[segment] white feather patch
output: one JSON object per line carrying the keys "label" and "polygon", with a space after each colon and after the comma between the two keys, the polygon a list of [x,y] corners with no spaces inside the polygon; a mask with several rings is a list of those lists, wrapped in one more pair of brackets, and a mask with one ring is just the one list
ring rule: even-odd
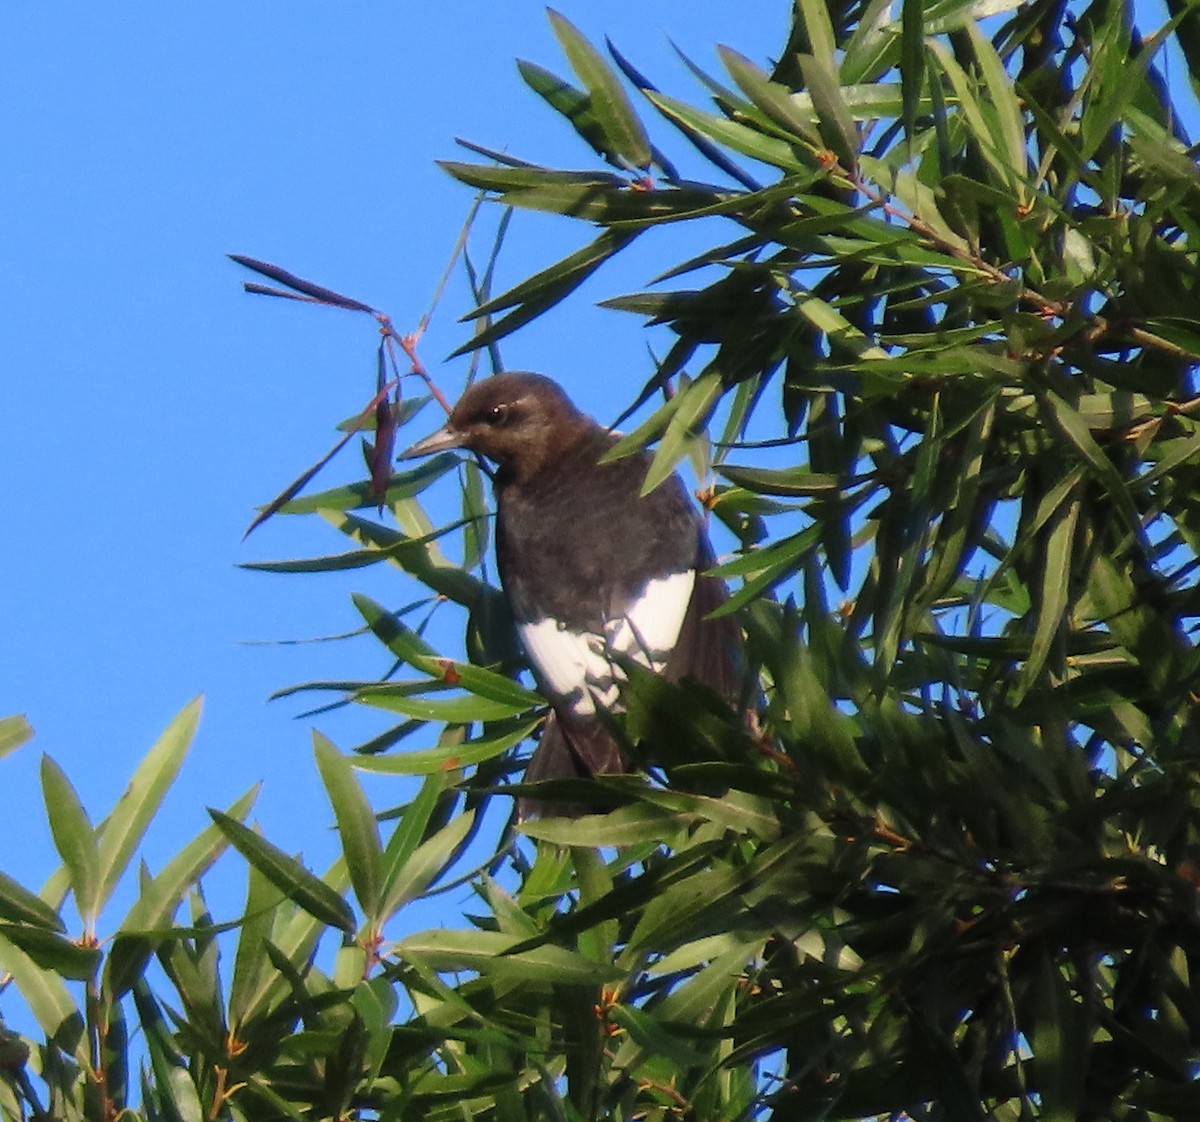
{"label": "white feather patch", "polygon": [[694,569],[651,580],[623,615],[606,622],[603,635],[576,631],[549,617],[517,624],[518,633],[543,689],[556,701],[566,702],[577,716],[594,713],[597,700],[607,708],[617,701],[617,682],[623,677],[611,657],[616,651],[629,656],[658,673],[662,671],[677,640],[690,601],[695,579]]}

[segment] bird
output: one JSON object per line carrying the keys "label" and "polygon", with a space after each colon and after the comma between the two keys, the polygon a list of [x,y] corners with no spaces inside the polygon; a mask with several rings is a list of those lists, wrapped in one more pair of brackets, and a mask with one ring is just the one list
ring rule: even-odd
{"label": "bird", "polygon": [[[696,680],[732,702],[740,689],[741,631],[732,616],[708,617],[729,598],[723,580],[708,572],[716,563],[700,512],[678,474],[671,474],[647,494],[641,494],[653,456],[644,451],[609,461],[602,459],[620,437],[577,408],[558,382],[534,372],[502,372],[472,383],[454,406],[444,427],[399,454],[404,460],[456,448],[476,453],[494,464],[497,568],[532,675],[551,707],[539,742],[525,770],[526,783],[631,770],[603,710],[618,711],[623,658],[630,658],[671,681]],[[559,810],[540,800],[522,799],[519,817],[583,812]]]}

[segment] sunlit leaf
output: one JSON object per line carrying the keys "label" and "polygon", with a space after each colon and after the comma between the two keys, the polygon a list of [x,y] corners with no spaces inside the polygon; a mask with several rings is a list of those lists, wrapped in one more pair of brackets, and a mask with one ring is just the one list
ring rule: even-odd
{"label": "sunlit leaf", "polygon": [[44,801],[53,839],[67,873],[77,908],[89,928],[97,917],[102,899],[102,877],[100,853],[95,830],[74,788],[61,768],[48,756],[43,756],[41,773]]}
{"label": "sunlit leaf", "polygon": [[341,896],[297,861],[233,818],[209,807],[209,814],[231,844],[286,896],[319,920],[349,933],[354,931],[354,914]]}
{"label": "sunlit leaf", "polygon": [[0,718],[0,759],[18,748],[33,737],[34,733],[33,729],[24,716],[17,715]]}
{"label": "sunlit leaf", "polygon": [[319,771],[335,815],[345,861],[359,905],[370,918],[378,914],[383,883],[383,848],[374,814],[347,758],[343,756],[329,740],[314,730],[314,752]]}
{"label": "sunlit leaf", "polygon": [[600,126],[607,144],[606,155],[619,158],[636,168],[648,168],[651,161],[649,140],[618,80],[599,54],[586,40],[569,20],[552,9],[548,9],[551,25],[572,67],[588,91],[590,108]]}

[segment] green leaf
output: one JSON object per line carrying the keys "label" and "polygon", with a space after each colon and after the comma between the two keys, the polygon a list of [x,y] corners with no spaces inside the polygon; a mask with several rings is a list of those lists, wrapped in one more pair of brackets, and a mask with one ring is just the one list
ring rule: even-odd
{"label": "green leaf", "polygon": [[664,841],[676,835],[688,822],[688,815],[664,807],[647,803],[639,803],[617,809],[608,814],[586,815],[576,818],[547,817],[522,821],[518,827],[524,835],[562,845],[584,845],[597,847],[634,845],[649,842]]}
{"label": "green leaf", "polygon": [[[885,363],[889,358],[887,352],[877,344],[871,343],[865,334],[827,301],[810,291],[798,290],[793,295],[797,312],[816,328],[826,334],[832,347],[846,351],[858,360],[878,360]],[[898,375],[890,375],[887,380],[891,388],[898,386],[902,380]]]}
{"label": "green leaf", "polygon": [[390,883],[397,869],[402,868],[417,847],[429,834],[436,815],[448,806],[453,796],[448,796],[448,790],[455,781],[454,773],[445,768],[429,775],[422,784],[418,794],[404,810],[385,848],[385,881]]}
{"label": "green leaf", "polygon": [[507,703],[472,694],[464,697],[442,698],[423,696],[412,696],[404,684],[366,687],[355,691],[354,699],[372,707],[425,721],[438,721],[459,724],[465,724],[475,721],[491,721],[516,716],[527,711],[528,705]]}
{"label": "green leaf", "polygon": [[26,889],[6,874],[0,871],[0,919],[62,933],[66,928],[58,913],[37,895]]}
{"label": "green leaf", "polygon": [[383,882],[383,849],[374,813],[348,759],[342,755],[326,737],[313,730],[314,752],[320,774],[334,812],[347,868],[360,907],[370,921],[381,921],[380,906]]}
{"label": "green leaf", "polygon": [[[224,835],[214,823],[203,830],[165,865],[160,872],[140,888],[140,893],[118,928],[104,966],[106,991],[114,1000],[123,997],[137,983],[149,958],[160,945],[177,935],[169,925],[171,918],[186,895],[225,850],[227,845]],[[253,805],[257,792],[256,787],[249,790],[227,809],[226,814],[242,822]]]}
{"label": "green leaf", "polygon": [[100,959],[101,952],[98,947],[82,945],[54,931],[49,931],[42,927],[35,927],[0,922],[0,934],[28,955],[37,966],[72,981],[88,981],[94,978]]}
{"label": "green leaf", "polygon": [[417,495],[460,463],[458,455],[448,452],[431,457],[414,468],[393,474],[383,495],[379,496],[374,491],[370,480],[331,489],[319,493],[290,500],[279,509],[280,514],[305,514],[324,509],[344,511],[379,507],[381,501],[386,505]]}
{"label": "green leaf", "polygon": [[797,0],[796,7],[797,20],[802,24],[806,39],[813,55],[828,59],[836,58],[838,44],[827,4],[822,0]]}
{"label": "green leaf", "polygon": [[633,235],[607,230],[588,245],[518,284],[504,293],[478,306],[461,318],[465,320],[487,315],[523,303],[566,281],[573,281],[568,293],[605,261],[630,241]]}
{"label": "green leaf", "polygon": [[472,809],[459,814],[445,827],[400,860],[392,859],[383,874],[382,897],[378,918],[382,922],[394,915],[402,906],[425,892],[455,858],[461,846],[473,828],[475,816]]}
{"label": "green leaf", "polygon": [[53,1041],[85,1069],[89,1062],[87,1043],[84,1033],[84,1020],[58,971],[44,969],[36,964],[31,957],[0,933],[0,971],[11,976],[12,982],[48,1039]]}
{"label": "green leaf", "polygon": [[434,930],[408,936],[396,945],[395,951],[400,958],[415,960],[440,972],[474,970],[485,976],[538,985],[596,985],[615,981],[621,977],[621,972],[612,967],[592,962],[583,956],[557,946],[545,945],[524,951],[509,953],[520,941],[501,932]]}
{"label": "green leaf", "polygon": [[818,117],[818,130],[823,144],[836,154],[842,167],[851,173],[857,166],[859,141],[853,120],[842,95],[837,75],[830,60],[832,56],[821,57],[801,54],[797,59]]}
{"label": "green leaf", "polygon": [[966,28],[976,62],[980,71],[983,89],[987,91],[987,107],[997,119],[994,135],[994,145],[1003,156],[1008,171],[1008,181],[1017,193],[1016,203],[1023,206],[1027,201],[1028,157],[1023,114],[1013,81],[1008,74],[994,46],[976,23],[969,23]]}
{"label": "green leaf", "polygon": [[93,928],[100,907],[102,879],[99,848],[95,831],[77,794],[64,772],[49,756],[43,756],[41,771],[43,794],[54,843],[63,861],[79,913],[89,931]]}
{"label": "green leaf", "polygon": [[1140,537],[1143,532],[1140,516],[1130,494],[1128,484],[1098,444],[1077,411],[1051,389],[1043,389],[1038,394],[1038,400],[1046,417],[1062,434],[1092,469],[1106,489],[1110,498],[1123,513],[1131,530]]}
{"label": "green leaf", "polygon": [[474,570],[486,559],[490,524],[488,517],[488,504],[484,491],[484,474],[477,461],[471,459],[462,461],[462,511],[464,524],[463,535],[463,570]]}
{"label": "green leaf", "polygon": [[572,68],[588,92],[591,110],[600,126],[607,145],[606,156],[620,160],[634,168],[649,169],[652,158],[648,137],[617,77],[572,23],[554,9],[547,9],[551,24]]}
{"label": "green leaf", "polygon": [[498,756],[529,738],[542,722],[540,715],[537,719],[520,723],[513,728],[502,733],[439,746],[433,749],[409,751],[390,755],[365,756],[355,759],[355,766],[360,770],[381,774],[400,775],[431,775],[480,763]]}
{"label": "green leaf", "polygon": [[670,96],[654,91],[646,91],[646,97],[665,117],[681,126],[728,147],[741,154],[791,173],[807,173],[810,181],[818,177],[817,162],[811,155],[802,153],[793,143],[760,132],[741,123],[706,113]]}
{"label": "green leaf", "polygon": [[505,194],[516,191],[551,187],[601,189],[626,187],[624,180],[614,174],[602,172],[579,172],[561,171],[533,165],[518,167],[498,167],[449,161],[438,161],[440,167],[461,182],[480,189]]}
{"label": "green leaf", "polygon": [[349,934],[353,933],[356,925],[352,911],[342,896],[298,862],[253,831],[222,812],[209,807],[208,812],[227,839],[254,867],[286,896],[316,919]]}
{"label": "green leaf", "polygon": [[1023,696],[1039,676],[1054,645],[1060,638],[1060,630],[1071,596],[1072,559],[1075,541],[1075,534],[1081,505],[1077,484],[1055,509],[1045,530],[1045,550],[1039,572],[1040,588],[1035,600],[1037,616],[1032,644],[1017,685],[1017,699]]}
{"label": "green leaf", "polygon": [[836,498],[841,494],[842,484],[838,477],[827,473],[814,472],[806,467],[779,469],[769,469],[727,464],[721,464],[717,470],[733,483],[757,494],[793,497],[813,497]]}
{"label": "green leaf", "polygon": [[[971,80],[945,44],[937,39],[928,38],[927,49],[949,81],[960,108],[959,118],[965,122],[980,153],[1009,197],[1002,213],[1013,214],[1028,197],[1026,161],[1022,147],[1019,158],[1010,146],[1013,141],[1013,108],[1016,103],[1011,80],[1006,75],[999,90],[986,86],[986,98],[998,97],[1002,102],[999,119],[989,104],[977,97],[977,84]],[[993,68],[995,51],[988,44],[989,56],[988,65]],[[1019,105],[1017,124],[1019,130]]]}
{"label": "green leaf", "polygon": [[125,790],[105,822],[99,845],[99,871],[101,880],[98,904],[102,908],[112,894],[179,771],[195,734],[203,702],[198,698],[188,704],[170,723],[139,765]]}
{"label": "green leaf", "polygon": [[528,86],[558,112],[567,118],[578,133],[599,155],[607,157],[613,151],[601,122],[591,108],[591,100],[588,95],[544,67],[525,60],[518,60],[517,65],[519,73]]}
{"label": "green leaf", "polygon": [[901,44],[899,64],[902,94],[902,118],[906,137],[911,146],[916,140],[916,121],[925,79],[924,14],[925,9],[924,0],[903,0],[901,15]]}
{"label": "green leaf", "polygon": [[33,737],[35,731],[23,715],[8,716],[0,719],[0,759],[14,751]]}
{"label": "green leaf", "polygon": [[709,370],[678,393],[662,440],[656,450],[642,487],[642,495],[648,494],[673,474],[678,464],[687,453],[722,392],[721,378],[717,370]]}
{"label": "green leaf", "polygon": [[495,311],[519,304],[517,310],[477,331],[470,341],[452,353],[451,357],[477,349],[495,342],[556,305],[577,288],[606,261],[617,254],[637,236],[637,231],[621,231],[605,230],[592,243],[530,277],[505,293],[477,307],[462,318],[468,319],[491,315]]}
{"label": "green leaf", "polygon": [[743,55],[723,45],[718,51],[724,65],[737,84],[760,110],[786,133],[803,143],[816,147],[820,145],[819,137],[810,120],[796,108],[786,87],[772,81],[768,75]]}
{"label": "green leaf", "polygon": [[1036,984],[1031,985],[1028,998],[1033,1016],[1029,1032],[1036,1074],[1036,1082],[1042,1106],[1039,1116],[1050,1122],[1071,1122],[1078,1118],[1083,1099],[1089,1049],[1088,1031],[1084,1009],[1076,1003],[1061,968],[1053,961],[1045,946],[1037,948]]}

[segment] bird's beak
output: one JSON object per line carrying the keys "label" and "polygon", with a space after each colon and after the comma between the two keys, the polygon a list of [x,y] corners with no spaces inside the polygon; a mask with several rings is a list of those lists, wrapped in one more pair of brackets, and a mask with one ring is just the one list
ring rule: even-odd
{"label": "bird's beak", "polygon": [[451,449],[457,448],[462,446],[466,438],[465,434],[456,430],[448,424],[447,425],[409,447],[398,455],[396,459],[403,460],[416,458]]}

